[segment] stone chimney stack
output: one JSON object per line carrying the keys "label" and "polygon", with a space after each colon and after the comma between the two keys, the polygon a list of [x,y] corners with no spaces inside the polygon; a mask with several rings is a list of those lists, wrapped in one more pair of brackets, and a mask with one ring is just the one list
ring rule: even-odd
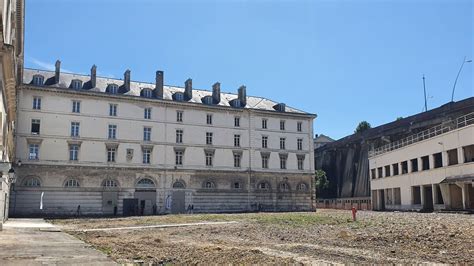
{"label": "stone chimney stack", "polygon": [[91,88],[95,88],[96,86],[96,72],[97,68],[95,64],[91,67],[91,75],[90,73],[91,78],[90,83],[91,81]]}
{"label": "stone chimney stack", "polygon": [[163,99],[164,91],[164,87],[163,89],[164,83],[164,72],[162,71],[156,71],[156,81],[155,90],[154,88],[156,98],[161,99]]}
{"label": "stone chimney stack", "polygon": [[126,91],[129,91],[130,89],[130,75],[131,71],[127,69],[124,73],[124,89],[125,87]]}
{"label": "stone chimney stack", "polygon": [[192,100],[192,78],[191,80],[190,78],[185,81],[185,90],[184,95],[186,100],[189,101],[191,98]]}
{"label": "stone chimney stack", "polygon": [[220,102],[220,92],[221,92],[220,88],[220,84],[221,83],[217,82],[212,86],[212,93],[213,103],[215,104],[219,104]]}
{"label": "stone chimney stack", "polygon": [[55,64],[55,84],[58,84],[60,80],[60,69],[61,61],[59,60],[57,60]]}
{"label": "stone chimney stack", "polygon": [[240,100],[242,108],[243,107],[245,107],[247,103],[246,100],[247,96],[246,98],[246,87],[243,85],[239,87],[238,92],[238,99]]}

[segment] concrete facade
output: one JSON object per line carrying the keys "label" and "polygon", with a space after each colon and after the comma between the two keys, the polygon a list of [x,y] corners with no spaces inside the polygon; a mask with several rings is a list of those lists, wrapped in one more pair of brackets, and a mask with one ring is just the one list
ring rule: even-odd
{"label": "concrete facade", "polygon": [[[18,182],[11,196],[10,213],[15,216],[92,214],[97,215],[120,215],[182,212],[192,208],[194,212],[230,212],[264,210],[272,211],[313,210],[314,191],[313,187],[314,165],[312,133],[314,115],[262,98],[246,96],[245,87],[241,87],[238,94],[220,94],[220,86],[213,85],[212,97],[220,101],[204,105],[204,98],[212,93],[193,89],[189,79],[184,88],[163,86],[163,72],[157,72],[157,85],[128,81],[130,72],[125,72],[124,81],[100,78],[94,81],[94,73],[88,76],[26,69],[23,84],[19,87],[18,122],[16,134],[16,159],[22,163],[18,170]],[[121,84],[120,88],[128,87],[128,92],[109,93],[110,84]],[[181,102],[175,99],[180,92],[191,97]],[[81,80],[82,88],[70,88],[75,80]],[[43,84],[34,84],[37,74],[43,77]],[[143,92],[154,87],[160,96]],[[99,88],[85,89],[87,82],[95,84]],[[234,107],[237,99],[245,105]],[[110,160],[111,148],[115,157]],[[47,82],[56,79],[52,84]]]}
{"label": "concrete facade", "polygon": [[474,210],[474,113],[471,113],[453,120],[452,123],[447,123],[410,137],[392,145],[387,145],[386,150],[381,149],[374,151],[369,159],[369,163],[371,174],[371,185],[373,210]]}

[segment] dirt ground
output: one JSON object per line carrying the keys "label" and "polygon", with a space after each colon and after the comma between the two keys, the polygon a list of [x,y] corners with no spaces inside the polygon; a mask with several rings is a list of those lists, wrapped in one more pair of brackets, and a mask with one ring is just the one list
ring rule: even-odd
{"label": "dirt ground", "polygon": [[[59,225],[67,232],[83,240],[109,255],[114,260],[121,263],[141,262],[163,264],[277,264],[348,263],[462,263],[474,265],[474,215],[460,214],[381,212],[358,211],[358,222],[352,222],[350,211],[334,210],[319,210],[315,213],[262,213],[240,214],[204,214],[174,215],[105,219],[78,219],[52,220],[55,224]],[[135,230],[81,231],[85,229],[202,222],[208,221],[234,221],[238,223],[165,228],[152,228]]]}

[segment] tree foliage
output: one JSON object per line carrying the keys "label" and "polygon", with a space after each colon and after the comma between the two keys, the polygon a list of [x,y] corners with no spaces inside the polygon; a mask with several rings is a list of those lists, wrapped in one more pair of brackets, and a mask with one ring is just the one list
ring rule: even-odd
{"label": "tree foliage", "polygon": [[322,170],[318,169],[315,173],[315,187],[320,190],[323,189],[327,188],[329,186],[329,182],[326,175],[326,172]]}
{"label": "tree foliage", "polygon": [[369,124],[367,121],[363,121],[361,122],[360,122],[355,130],[354,134],[355,133],[359,133],[371,128],[370,122]]}

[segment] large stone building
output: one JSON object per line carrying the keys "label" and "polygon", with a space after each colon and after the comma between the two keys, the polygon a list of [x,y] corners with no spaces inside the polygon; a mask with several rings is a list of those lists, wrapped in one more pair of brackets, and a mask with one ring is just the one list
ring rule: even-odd
{"label": "large stone building", "polygon": [[377,210],[474,210],[474,112],[453,119],[442,124],[372,150],[369,153],[369,165],[371,172],[371,184],[373,208]]}
{"label": "large stone building", "polygon": [[15,155],[14,134],[16,115],[16,87],[20,83],[23,67],[23,39],[24,7],[22,0],[2,0],[0,3],[0,34],[1,38],[0,47],[0,230],[4,221],[8,217],[9,195],[11,186],[15,179],[14,178],[13,160]]}
{"label": "large stone building", "polygon": [[156,71],[156,83],[131,82],[130,71],[126,70],[123,80],[97,77],[95,65],[91,69],[90,75],[60,73],[60,61],[56,61],[56,71],[24,69],[23,84],[18,87],[18,123],[16,131],[16,157],[22,166],[17,167],[18,181],[11,194],[10,214],[18,216],[25,215],[122,214],[180,213],[192,208],[194,212],[232,212],[262,210],[275,211],[312,210],[314,197],[313,190],[314,162],[312,134],[315,115],[260,97],[247,97],[245,86],[241,86],[236,94],[221,92],[219,83],[214,84],[211,91],[199,90],[192,87],[192,79],[186,80],[184,88],[164,85],[163,71]]}

